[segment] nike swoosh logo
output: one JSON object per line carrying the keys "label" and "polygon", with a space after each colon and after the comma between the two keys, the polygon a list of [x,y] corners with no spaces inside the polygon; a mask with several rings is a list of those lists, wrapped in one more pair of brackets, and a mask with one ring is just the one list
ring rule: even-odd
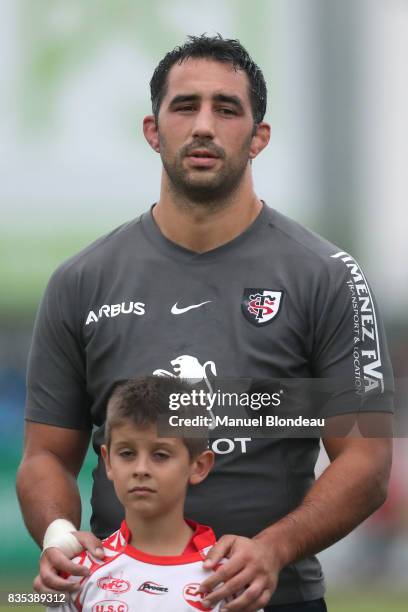
{"label": "nike swoosh logo", "polygon": [[207,301],[205,301],[201,303],[188,306],[189,307],[182,308],[178,308],[177,306],[177,302],[172,306],[171,311],[172,315],[177,315],[182,314],[190,310],[201,307],[203,305],[211,302],[211,300]]}

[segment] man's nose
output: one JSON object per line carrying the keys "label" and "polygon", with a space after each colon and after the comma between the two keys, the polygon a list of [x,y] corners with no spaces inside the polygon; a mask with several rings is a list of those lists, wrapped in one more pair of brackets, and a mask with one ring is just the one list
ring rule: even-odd
{"label": "man's nose", "polygon": [[204,106],[196,113],[192,136],[195,137],[201,137],[214,138],[215,134],[214,127],[214,116],[212,110],[209,108]]}

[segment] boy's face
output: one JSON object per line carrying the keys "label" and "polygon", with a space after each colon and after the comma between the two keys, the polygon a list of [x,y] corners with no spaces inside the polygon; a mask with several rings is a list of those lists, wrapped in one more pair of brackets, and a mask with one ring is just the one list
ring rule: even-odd
{"label": "boy's face", "polygon": [[112,429],[111,444],[109,453],[106,446],[102,446],[102,455],[104,459],[108,478],[113,481],[117,496],[128,512],[148,518],[167,514],[179,508],[183,512],[184,503],[187,485],[200,483],[207,475],[213,463],[213,453],[206,451],[192,460],[181,438],[158,438],[156,425],[150,425],[146,428],[137,427],[129,420],[122,425]]}

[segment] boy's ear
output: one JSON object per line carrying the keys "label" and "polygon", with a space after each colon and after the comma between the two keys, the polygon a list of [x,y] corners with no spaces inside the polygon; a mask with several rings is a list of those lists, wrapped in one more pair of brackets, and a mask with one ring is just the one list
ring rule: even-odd
{"label": "boy's ear", "polygon": [[191,463],[190,470],[190,474],[189,483],[193,485],[202,482],[206,478],[214,463],[214,453],[210,450],[206,450],[195,458]]}
{"label": "boy's ear", "polygon": [[104,443],[101,447],[101,454],[105,463],[106,473],[109,480],[112,480],[111,469],[110,461],[109,456],[109,451],[106,445]]}

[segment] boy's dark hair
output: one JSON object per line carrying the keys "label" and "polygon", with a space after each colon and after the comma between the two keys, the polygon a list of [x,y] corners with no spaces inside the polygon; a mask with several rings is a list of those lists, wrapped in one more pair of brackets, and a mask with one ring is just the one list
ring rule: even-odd
{"label": "boy's dark hair", "polygon": [[[170,414],[175,414],[180,417],[209,416],[204,407],[181,407],[175,412],[169,410],[170,396],[174,394],[191,393],[192,387],[179,379],[152,376],[125,380],[116,383],[108,401],[105,428],[105,442],[110,449],[112,430],[129,420],[136,426],[142,428],[161,423],[165,426],[165,437],[180,437],[189,452],[190,458],[194,458],[208,449],[208,427],[194,427],[194,437],[184,436],[183,430],[178,427],[166,427]],[[193,428],[189,428],[190,435]]]}
{"label": "boy's dark hair", "polygon": [[154,71],[150,84],[152,107],[153,113],[157,121],[161,103],[166,93],[167,87],[167,78],[169,71],[174,64],[179,64],[190,58],[199,58],[212,59],[220,62],[231,63],[236,70],[241,69],[247,74],[249,81],[249,88],[252,111],[255,125],[260,123],[263,119],[266,111],[267,97],[267,90],[265,80],[261,70],[251,58],[246,50],[237,39],[225,39],[219,34],[214,37],[209,37],[204,34],[200,36],[188,36],[188,40],[182,45],[176,47],[165,55]]}

